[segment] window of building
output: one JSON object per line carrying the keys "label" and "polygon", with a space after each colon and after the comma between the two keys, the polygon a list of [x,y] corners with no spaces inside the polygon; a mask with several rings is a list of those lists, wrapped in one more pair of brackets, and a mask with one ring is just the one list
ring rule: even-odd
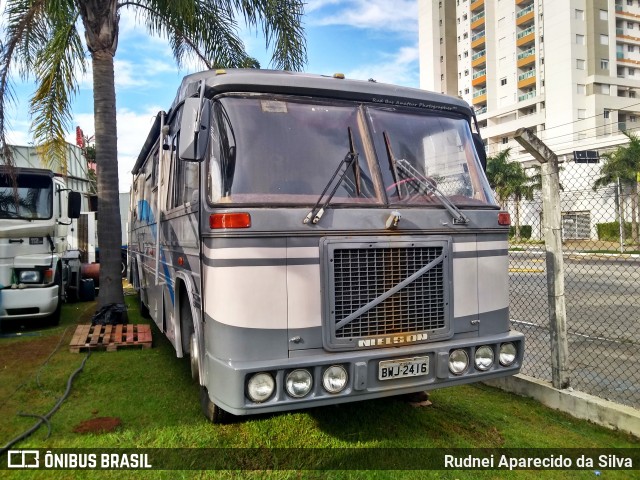
{"label": "window of building", "polygon": [[459,42],[460,42],[461,39],[459,35],[457,38],[458,43]]}
{"label": "window of building", "polygon": [[442,26],[442,19],[440,19],[439,22],[439,26]]}
{"label": "window of building", "polygon": [[577,84],[577,93],[582,95],[586,94],[586,85],[582,84]]}
{"label": "window of building", "polygon": [[635,50],[635,49],[634,45],[628,44],[627,47],[627,51],[630,52],[634,52]]}
{"label": "window of building", "polygon": [[469,53],[468,51],[464,51],[463,53],[463,57],[466,58],[468,57]]}
{"label": "window of building", "polygon": [[627,0],[627,2],[626,2],[628,6],[632,6],[633,4],[633,0]]}
{"label": "window of building", "polygon": [[439,41],[440,39],[440,44],[443,44],[443,39],[441,36],[440,38]]}
{"label": "window of building", "polygon": [[600,34],[600,44],[604,45],[608,45],[609,43],[609,39],[608,35],[604,34]]}
{"label": "window of building", "polygon": [[629,98],[636,98],[636,92],[634,90],[630,90],[628,93]]}
{"label": "window of building", "polygon": [[600,84],[600,92],[605,95],[610,95],[611,92],[610,85],[606,84],[602,84],[601,86]]}
{"label": "window of building", "polygon": [[599,16],[600,20],[608,21],[608,11],[606,10],[601,10],[603,9],[599,10]]}
{"label": "window of building", "polygon": [[461,73],[460,71],[458,74],[459,79],[461,79],[462,74]]}
{"label": "window of building", "polygon": [[505,77],[500,80],[500,85],[503,86],[507,84],[507,78]]}
{"label": "window of building", "polygon": [[460,24],[460,17],[457,18],[457,23]]}
{"label": "window of building", "polygon": [[470,92],[469,88],[466,88],[465,90],[465,94],[469,94]]}
{"label": "window of building", "polygon": [[444,80],[444,74],[441,74],[441,80]]}
{"label": "window of building", "polygon": [[467,14],[464,14],[462,18],[464,20],[462,21],[466,21],[468,17]]}
{"label": "window of building", "polygon": [[[585,68],[585,60],[581,59],[576,59],[576,68],[579,70],[584,70]],[[441,58],[442,60],[442,57]]]}
{"label": "window of building", "polygon": [[458,59],[460,62],[461,58],[461,56],[459,53],[458,55]]}
{"label": "window of building", "polygon": [[463,35],[463,39],[467,39],[468,38],[468,34],[466,31]]}
{"label": "window of building", "polygon": [[465,76],[468,76],[469,74],[469,70],[465,70],[464,73]]}
{"label": "window of building", "polygon": [[576,34],[575,39],[576,37],[576,44],[580,45],[584,45],[585,40],[585,36],[581,34]]}
{"label": "window of building", "polygon": [[609,62],[608,59],[601,59],[600,64],[600,68],[603,69],[608,70],[609,66]]}
{"label": "window of building", "polygon": [[507,138],[509,137],[502,137],[501,139],[501,143],[504,144],[508,144],[509,139]]}
{"label": "window of building", "polygon": [[630,76],[634,76],[635,74],[635,69],[633,68],[628,68],[628,75]]}
{"label": "window of building", "polygon": [[634,27],[634,23],[629,21],[627,23],[627,28],[629,29],[633,29]]}
{"label": "window of building", "polygon": [[636,118],[638,118],[634,115],[630,115],[629,117],[629,121],[633,123],[637,122],[636,121]]}
{"label": "window of building", "polygon": [[580,119],[585,119],[586,117],[586,109],[578,109],[577,112],[577,118]]}
{"label": "window of building", "polygon": [[575,9],[575,19],[580,20],[584,20],[584,10],[579,9]]}
{"label": "window of building", "polygon": [[440,56],[440,63],[443,63],[444,58],[442,57],[444,56]]}
{"label": "window of building", "polygon": [[605,119],[609,119],[610,117],[610,110],[606,110],[606,108],[603,112],[603,118]]}

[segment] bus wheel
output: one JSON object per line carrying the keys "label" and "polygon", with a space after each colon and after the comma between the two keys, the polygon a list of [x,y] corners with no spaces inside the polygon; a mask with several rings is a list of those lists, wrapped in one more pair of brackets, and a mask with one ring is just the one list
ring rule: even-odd
{"label": "bus wheel", "polygon": [[192,331],[190,338],[190,348],[189,352],[190,358],[191,373],[192,377],[195,382],[200,383],[200,378],[199,374],[200,368],[200,357],[196,333]]}
{"label": "bus wheel", "polygon": [[210,399],[206,387],[200,385],[200,400],[202,411],[205,417],[213,423],[216,424],[226,424],[230,423],[234,420],[235,416],[215,405]]}

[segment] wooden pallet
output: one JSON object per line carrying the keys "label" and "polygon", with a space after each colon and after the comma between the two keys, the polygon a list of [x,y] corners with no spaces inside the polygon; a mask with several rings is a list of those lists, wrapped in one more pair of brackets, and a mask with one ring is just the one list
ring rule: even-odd
{"label": "wooden pallet", "polygon": [[78,325],[70,344],[70,350],[73,354],[82,351],[94,349],[104,349],[111,351],[126,347],[141,347],[144,349],[151,348],[152,344],[152,339],[150,325],[108,325],[104,326],[100,325]]}

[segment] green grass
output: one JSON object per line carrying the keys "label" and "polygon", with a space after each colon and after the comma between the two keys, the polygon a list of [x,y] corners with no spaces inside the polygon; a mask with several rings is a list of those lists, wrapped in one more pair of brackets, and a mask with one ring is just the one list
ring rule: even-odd
{"label": "green grass", "polygon": [[[70,396],[51,420],[52,434],[47,440],[45,426],[13,448],[252,448],[420,448],[639,448],[640,440],[620,432],[611,431],[547,408],[530,399],[519,397],[481,384],[437,390],[431,393],[432,407],[416,408],[394,398],[282,414],[254,417],[229,425],[212,425],[201,415],[198,402],[198,389],[191,381],[188,361],[176,358],[170,343],[154,328],[154,348],[147,350],[125,350],[91,353],[83,371],[76,377]],[[85,354],[69,353],[68,345],[76,323],[89,323],[94,304],[73,304],[64,306],[61,326],[37,331],[38,335],[0,339],[0,445],[33,426],[35,419],[17,416],[18,412],[45,414],[64,392],[68,376],[80,366]],[[594,478],[593,471],[357,471],[275,471],[268,472],[240,471],[157,471],[135,472],[102,471],[98,472],[60,471],[1,472],[4,478],[228,478],[409,478],[482,479],[505,478]],[[118,417],[123,424],[112,433],[77,434],[72,429],[82,422],[97,417]],[[127,296],[130,323],[140,323],[135,297]],[[630,478],[636,472],[604,471],[601,478]],[[40,365],[61,344],[46,366]]]}

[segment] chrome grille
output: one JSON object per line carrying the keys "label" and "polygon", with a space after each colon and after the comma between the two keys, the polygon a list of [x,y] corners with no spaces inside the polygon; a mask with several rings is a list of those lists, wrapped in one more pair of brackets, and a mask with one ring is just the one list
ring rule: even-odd
{"label": "chrome grille", "polygon": [[[447,272],[447,242],[434,242],[438,245],[419,245],[402,242],[403,246],[379,246],[375,244],[361,244],[356,248],[342,248],[339,244],[330,249],[330,271],[332,275],[331,321],[333,328],[332,343],[345,346],[360,337],[443,330],[448,326],[448,293],[446,284]],[[340,322],[385,294],[412,275],[432,262],[436,263],[407,285],[343,325]]]}

